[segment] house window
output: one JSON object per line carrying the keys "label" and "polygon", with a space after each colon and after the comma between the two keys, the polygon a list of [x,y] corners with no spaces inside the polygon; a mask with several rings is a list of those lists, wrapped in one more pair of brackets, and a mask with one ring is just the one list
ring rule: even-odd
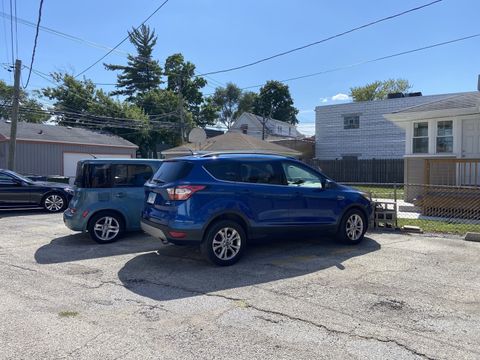
{"label": "house window", "polygon": [[289,127],[288,131],[289,129],[289,137],[291,134],[291,130],[293,130]]}
{"label": "house window", "polygon": [[343,116],[344,122],[344,129],[358,129],[359,127],[359,115],[349,115],[347,116]]}
{"label": "house window", "polygon": [[278,134],[281,134],[282,132],[282,126],[278,126],[277,129]]}
{"label": "house window", "polygon": [[241,130],[243,134],[247,134],[248,130],[248,124],[242,124],[240,127]]}
{"label": "house window", "polygon": [[453,153],[453,121],[438,121],[437,125],[436,153]]}
{"label": "house window", "polygon": [[413,153],[428,153],[428,141],[429,143],[428,134],[428,122],[420,122],[418,123],[414,123],[413,142]]}

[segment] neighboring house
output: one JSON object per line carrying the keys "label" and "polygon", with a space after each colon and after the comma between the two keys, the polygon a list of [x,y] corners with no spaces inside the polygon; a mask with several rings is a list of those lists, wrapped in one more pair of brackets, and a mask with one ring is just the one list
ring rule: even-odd
{"label": "neighboring house", "polygon": [[282,146],[247,135],[240,133],[227,132],[226,134],[213,137],[208,139],[199,145],[191,143],[163,151],[162,156],[166,158],[171,158],[181,156],[191,155],[194,153],[198,154],[217,153],[256,153],[275,154],[300,158],[301,157],[301,153],[292,149]]}
{"label": "neighboring house", "polygon": [[207,138],[211,138],[217,136],[222,135],[226,132],[223,130],[208,128],[204,128],[205,133]]}
{"label": "neighboring house", "polygon": [[[452,94],[442,99],[388,113],[384,117],[397,126],[401,127],[406,133],[406,140],[403,152],[405,160],[405,182],[409,184],[420,184],[458,186],[480,186],[480,91],[466,93]],[[419,195],[420,188],[411,187],[406,197],[411,200]]]}
{"label": "neighboring house", "polygon": [[260,116],[245,112],[244,112],[234,123],[228,131],[232,133],[241,133],[260,139],[264,133],[264,140],[296,139],[300,139],[304,137],[296,128],[294,125],[279,120],[268,118],[264,118]]}
{"label": "neighboring house", "polygon": [[[135,158],[138,146],[120,137],[106,133],[102,133],[81,128],[19,122],[17,129],[16,156],[16,171],[23,174],[42,175],[61,175],[71,177],[75,175],[77,162],[82,159],[87,159],[95,157],[126,158]],[[0,168],[6,168],[7,164],[10,133],[10,121],[0,120]]]}
{"label": "neighboring house", "polygon": [[398,159],[403,157],[405,145],[405,130],[384,118],[384,114],[393,112],[410,107],[449,97],[449,94],[441,95],[417,96],[421,93],[400,95],[405,97],[391,98],[382,100],[359,102],[320,106],[316,107],[316,132],[315,157],[322,160],[349,159]]}

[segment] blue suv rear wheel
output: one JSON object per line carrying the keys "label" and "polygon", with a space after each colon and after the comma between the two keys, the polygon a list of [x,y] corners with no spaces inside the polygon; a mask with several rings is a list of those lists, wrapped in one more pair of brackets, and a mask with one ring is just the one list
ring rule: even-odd
{"label": "blue suv rear wheel", "polygon": [[241,257],[246,247],[247,239],[246,234],[242,226],[236,222],[231,220],[223,220],[215,223],[208,229],[201,245],[201,252],[213,263],[222,266],[227,266],[236,263]]}

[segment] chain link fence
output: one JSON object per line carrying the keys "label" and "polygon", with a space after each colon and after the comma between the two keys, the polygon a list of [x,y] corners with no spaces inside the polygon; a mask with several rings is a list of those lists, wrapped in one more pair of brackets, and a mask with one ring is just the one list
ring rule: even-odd
{"label": "chain link fence", "polygon": [[400,228],[419,227],[423,232],[442,233],[452,233],[462,235],[468,232],[480,232],[480,186],[457,186],[422,184],[394,183],[343,183],[343,184],[368,193],[377,205],[376,209],[375,224],[377,228],[391,229]]}

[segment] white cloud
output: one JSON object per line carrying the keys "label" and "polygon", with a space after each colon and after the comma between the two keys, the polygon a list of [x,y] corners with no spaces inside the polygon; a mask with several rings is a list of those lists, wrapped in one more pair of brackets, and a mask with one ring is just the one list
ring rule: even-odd
{"label": "white cloud", "polygon": [[321,102],[324,103],[328,102],[328,98],[321,98]]}
{"label": "white cloud", "polygon": [[331,100],[334,101],[347,101],[352,99],[349,96],[349,95],[341,93],[335,94],[337,95],[332,96]]}

